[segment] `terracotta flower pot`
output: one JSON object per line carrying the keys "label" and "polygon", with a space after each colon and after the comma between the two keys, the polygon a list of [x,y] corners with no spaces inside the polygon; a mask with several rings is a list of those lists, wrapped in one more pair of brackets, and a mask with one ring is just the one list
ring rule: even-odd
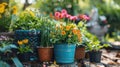
{"label": "terracotta flower pot", "polygon": [[38,52],[39,60],[42,62],[47,62],[45,61],[49,62],[47,61],[52,61],[53,57],[53,47],[38,47]]}
{"label": "terracotta flower pot", "polygon": [[85,47],[77,47],[76,49],[75,56],[76,61],[77,60],[84,59],[85,57]]}

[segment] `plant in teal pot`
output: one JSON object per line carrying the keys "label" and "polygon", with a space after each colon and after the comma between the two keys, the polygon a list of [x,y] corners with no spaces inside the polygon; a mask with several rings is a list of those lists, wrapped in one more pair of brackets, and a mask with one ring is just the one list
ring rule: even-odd
{"label": "plant in teal pot", "polygon": [[55,61],[58,63],[73,63],[74,62],[74,58],[75,54],[76,44],[81,43],[81,33],[79,29],[77,28],[76,24],[71,23],[67,23],[61,22],[59,23],[57,23],[56,26],[55,30],[50,32],[51,36],[51,40],[54,44],[54,49]]}

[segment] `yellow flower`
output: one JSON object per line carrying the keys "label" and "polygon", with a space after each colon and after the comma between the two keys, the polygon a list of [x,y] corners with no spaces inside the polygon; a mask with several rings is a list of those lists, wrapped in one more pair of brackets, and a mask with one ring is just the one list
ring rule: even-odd
{"label": "yellow flower", "polygon": [[6,6],[9,5],[5,2],[1,3]]}
{"label": "yellow flower", "polygon": [[71,28],[75,28],[78,27],[74,24],[69,24],[69,26],[73,27]]}
{"label": "yellow flower", "polygon": [[35,14],[31,11],[29,11],[30,15],[33,17],[35,17]]}
{"label": "yellow flower", "polygon": [[16,42],[20,45],[22,45],[24,43],[21,41]]}
{"label": "yellow flower", "polygon": [[22,40],[23,43],[26,44],[28,43],[28,39],[26,39]]}
{"label": "yellow flower", "polygon": [[17,6],[13,6],[13,14],[17,14]]}
{"label": "yellow flower", "polygon": [[60,29],[63,30],[65,28],[62,26],[60,26]]}
{"label": "yellow flower", "polygon": [[66,26],[66,31],[69,31],[71,27],[72,26]]}
{"label": "yellow flower", "polygon": [[77,34],[77,30],[75,29],[72,30],[73,34]]}
{"label": "yellow flower", "polygon": [[62,31],[61,34],[64,35],[67,33],[64,31]]}
{"label": "yellow flower", "polygon": [[2,4],[0,4],[0,13],[4,13],[5,9],[5,6]]}

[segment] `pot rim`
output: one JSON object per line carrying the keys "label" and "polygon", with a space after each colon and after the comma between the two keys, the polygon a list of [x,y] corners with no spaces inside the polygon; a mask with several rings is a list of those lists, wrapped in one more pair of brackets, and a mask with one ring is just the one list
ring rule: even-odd
{"label": "pot rim", "polygon": [[36,47],[39,48],[55,48],[52,46],[48,47],[38,46]]}

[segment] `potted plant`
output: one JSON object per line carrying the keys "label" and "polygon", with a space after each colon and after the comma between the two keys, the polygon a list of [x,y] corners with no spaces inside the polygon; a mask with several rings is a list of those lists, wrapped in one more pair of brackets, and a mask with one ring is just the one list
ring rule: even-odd
{"label": "potted plant", "polygon": [[88,52],[89,56],[90,62],[93,62],[100,63],[101,59],[102,51],[99,50],[104,47],[108,47],[110,45],[106,44],[101,45],[100,41],[98,40],[96,36],[91,34],[92,33],[88,33],[86,34],[89,40],[90,41],[86,42],[87,46],[86,46],[88,51],[90,52]]}
{"label": "potted plant", "polygon": [[75,55],[75,59],[79,61],[79,60],[83,60],[85,57],[85,48],[84,43],[81,44],[76,46]]}
{"label": "potted plant", "polygon": [[48,61],[46,62],[51,61],[53,60],[53,45],[50,41],[50,30],[51,32],[54,26],[54,22],[48,18],[44,17],[40,17],[39,23],[41,23],[40,30],[40,45],[38,46],[38,50],[39,60],[42,62]]}
{"label": "potted plant", "polygon": [[63,22],[56,24],[56,26],[55,30],[51,32],[52,38],[51,40],[54,44],[54,51],[55,59],[57,63],[70,63],[74,62],[74,58],[75,52],[76,44],[81,43],[81,39],[82,41],[81,37],[81,33],[79,29],[78,29],[76,24],[72,23],[66,23]]}
{"label": "potted plant", "polygon": [[85,50],[86,42],[88,39],[85,35],[87,32],[86,26],[84,22],[83,21],[77,22],[79,24],[77,25],[78,27],[81,31],[82,39],[82,43],[81,44],[77,44],[76,49],[75,55],[75,59],[79,61],[79,60],[83,60],[85,57]]}
{"label": "potted plant", "polygon": [[16,22],[13,23],[11,27],[11,29],[12,27],[14,32],[15,30],[14,35],[15,33],[14,39],[15,39],[14,43],[15,41],[16,45],[18,40],[22,40],[27,38],[29,40],[29,44],[31,44],[34,49],[33,50],[34,54],[33,52],[34,60],[37,60],[37,48],[36,50],[37,47],[35,46],[39,45],[40,41],[39,43],[40,38],[39,40],[40,31],[38,30],[39,26],[38,20],[40,19],[34,15],[36,14],[34,12],[29,10],[30,11],[26,10],[22,12],[21,12],[19,16],[17,18]]}
{"label": "potted plant", "polygon": [[27,43],[29,42],[28,39],[23,39],[25,40],[19,40],[18,43],[18,56],[21,62],[22,60],[24,62],[31,61],[32,57],[32,52],[33,52],[31,47],[30,44]]}

